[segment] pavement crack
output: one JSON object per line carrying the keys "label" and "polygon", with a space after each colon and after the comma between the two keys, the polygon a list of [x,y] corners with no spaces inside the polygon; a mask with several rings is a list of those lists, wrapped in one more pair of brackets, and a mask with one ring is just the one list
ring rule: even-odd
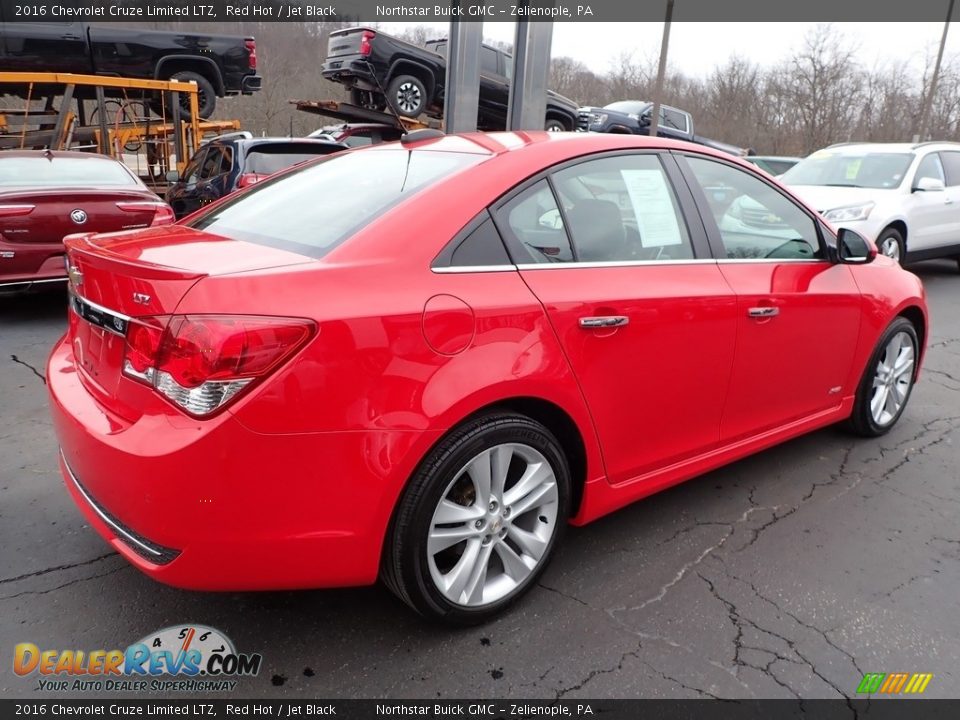
{"label": "pavement crack", "polygon": [[588,675],[576,684],[566,688],[558,689],[555,697],[555,701],[560,699],[570,693],[583,688],[587,684],[595,678],[602,675],[618,672],[622,670],[624,662],[631,657],[639,660],[639,653],[642,648],[642,643],[636,649],[623,653],[615,666],[608,668],[591,670]]}
{"label": "pavement crack", "polygon": [[539,581],[537,585],[543,589],[575,602],[586,607],[591,607],[588,603],[574,596],[564,592],[556,588],[548,586]]}
{"label": "pavement crack", "polygon": [[45,376],[41,373],[34,367],[30,364],[22,360],[15,354],[11,354],[10,358],[14,363],[19,364],[27,368],[35,375],[46,385],[46,380]]}
{"label": "pavement crack", "polygon": [[648,661],[641,660],[640,662],[649,668],[662,678],[692,692],[696,693],[701,696],[710,698],[716,700],[728,701],[728,700],[703,689],[686,684],[680,680],[665,673],[657,668]]}
{"label": "pavement crack", "polygon": [[0,584],[5,584],[14,582],[55,572],[93,564],[110,557],[116,556],[117,552],[111,552],[88,560],[74,563],[55,566],[13,577],[0,579]]}
{"label": "pavement crack", "polygon": [[100,578],[113,574],[130,566],[124,564],[105,572],[75,579],[49,589],[32,591],[25,591],[7,596],[0,596],[0,601],[9,600],[28,595],[41,595],[51,593],[78,583]]}

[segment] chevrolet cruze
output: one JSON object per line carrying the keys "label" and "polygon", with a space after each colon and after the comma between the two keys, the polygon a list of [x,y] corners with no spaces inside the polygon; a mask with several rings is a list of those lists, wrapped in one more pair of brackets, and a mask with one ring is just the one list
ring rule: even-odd
{"label": "chevrolet cruze", "polygon": [[[770,177],[735,158],[697,146],[647,137],[536,132],[447,136],[425,130],[396,143],[350,151],[293,169],[222,200],[180,224],[135,232],[73,235],[66,240],[71,281],[69,330],[50,355],[47,375],[65,485],[88,520],[131,564],[158,580],[188,589],[243,590],[364,585],[381,578],[406,604],[425,615],[460,624],[485,620],[529,590],[551,557],[567,523],[582,525],[652,493],[802,433],[843,420],[865,437],[886,433],[904,412],[929,332],[922,284],[858,234],[832,228]],[[744,196],[760,211],[746,223],[726,217]]]}

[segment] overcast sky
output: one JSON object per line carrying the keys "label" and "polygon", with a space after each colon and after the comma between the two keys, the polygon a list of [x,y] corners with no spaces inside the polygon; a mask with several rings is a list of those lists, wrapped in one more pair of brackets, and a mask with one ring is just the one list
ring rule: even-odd
{"label": "overcast sky", "polygon": [[[772,64],[789,57],[802,43],[804,35],[817,23],[706,23],[681,22],[672,24],[669,55],[671,67],[688,75],[704,75],[735,53],[761,64]],[[631,23],[559,22],[554,25],[553,56],[571,56],[599,73],[606,72],[621,52],[633,50],[639,58],[658,54],[663,26],[659,23]],[[905,60],[921,67],[926,53],[935,54],[943,29],[943,23],[834,23],[833,27],[859,49],[864,64],[871,67],[888,61]],[[514,24],[506,22],[491,22],[484,25],[484,38],[513,42]],[[947,56],[960,53],[960,27],[951,27],[947,43]],[[397,32],[418,23],[381,23],[380,27],[389,32]],[[448,27],[447,23],[423,23],[445,35]]]}

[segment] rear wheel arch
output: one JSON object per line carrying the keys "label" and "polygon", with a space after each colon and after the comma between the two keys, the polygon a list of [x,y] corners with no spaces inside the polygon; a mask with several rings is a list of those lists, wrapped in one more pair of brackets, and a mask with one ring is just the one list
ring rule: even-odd
{"label": "rear wheel arch", "polygon": [[[451,424],[448,430],[438,437],[427,447],[409,475],[403,482],[392,501],[393,505],[390,511],[390,518],[383,535],[384,541],[392,535],[398,509],[411,481],[436,448],[461,427],[480,418],[505,412],[511,412],[523,415],[541,424],[551,432],[559,443],[569,466],[571,483],[570,518],[575,517],[582,503],[587,474],[587,452],[582,432],[576,422],[568,412],[559,405],[551,401],[531,396],[516,396],[496,401],[478,408]],[[386,541],[381,544],[381,561],[388,549]]]}
{"label": "rear wheel arch", "polygon": [[225,86],[220,69],[211,58],[188,56],[165,56],[158,61],[154,74],[157,79],[163,80],[168,79],[178,72],[188,71],[197,73],[207,79],[213,86],[218,97],[225,97]]}

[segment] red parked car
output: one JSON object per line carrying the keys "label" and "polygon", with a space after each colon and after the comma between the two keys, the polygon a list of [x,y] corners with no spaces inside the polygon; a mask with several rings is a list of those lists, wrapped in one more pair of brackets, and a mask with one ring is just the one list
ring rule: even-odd
{"label": "red parked car", "polygon": [[396,143],[349,151],[293,169],[212,205],[183,224],[109,236],[75,235],[66,240],[73,281],[69,332],[52,351],[47,375],[66,486],[92,525],[131,563],[157,580],[187,588],[227,590],[329,587],[374,583],[379,575],[403,601],[424,615],[467,624],[487,618],[530,588],[550,557],[567,522],[579,525],[698,474],[816,428],[846,420],[862,435],[879,436],[897,422],[910,396],[928,331],[922,283],[853,232],[834,230],[770,177],[737,159],[701,146],[636,136],[533,132],[436,137],[429,131]]}
{"label": "red parked car", "polygon": [[106,156],[72,151],[5,151],[0,154],[0,290],[26,290],[35,285],[65,281],[63,236],[83,230],[106,232],[134,229],[174,222],[172,209],[152,192],[123,164]]}

